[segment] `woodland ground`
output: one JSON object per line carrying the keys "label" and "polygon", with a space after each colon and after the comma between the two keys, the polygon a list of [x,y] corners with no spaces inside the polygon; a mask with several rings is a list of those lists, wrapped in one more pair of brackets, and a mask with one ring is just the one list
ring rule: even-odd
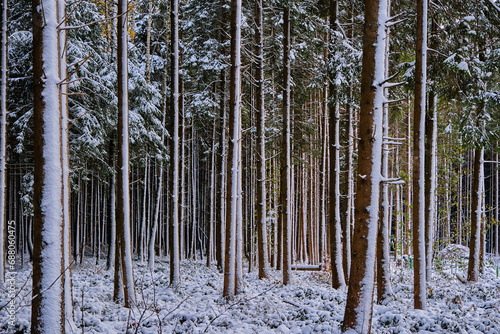
{"label": "woodland ground", "polygon": [[[291,286],[284,286],[280,283],[281,273],[273,270],[268,280],[258,280],[256,271],[245,274],[246,291],[237,296],[235,301],[227,303],[221,299],[222,275],[214,268],[207,268],[202,261],[183,261],[181,268],[182,284],[176,289],[168,288],[168,263],[159,261],[152,272],[144,265],[136,264],[134,273],[136,282],[138,307],[130,310],[112,302],[113,286],[113,271],[104,271],[104,263],[95,266],[95,260],[89,259],[73,270],[73,282],[75,323],[71,324],[74,333],[295,333],[313,333],[317,332],[338,333],[345,306],[346,289],[334,290],[330,287],[329,276],[308,272],[294,272]],[[500,333],[500,278],[497,278],[495,260],[491,260],[478,283],[462,283],[459,278],[466,273],[466,259],[464,249],[453,247],[443,252],[436,260],[433,278],[428,287],[428,309],[424,311],[413,310],[413,275],[411,269],[393,266],[392,286],[394,291],[393,298],[384,305],[373,305],[373,333]],[[22,290],[16,299],[16,326],[15,331],[8,327],[8,315],[5,307],[0,310],[0,333],[29,332],[31,285],[29,265],[17,274],[17,284]],[[0,307],[4,306],[9,297],[3,289],[0,293]]]}

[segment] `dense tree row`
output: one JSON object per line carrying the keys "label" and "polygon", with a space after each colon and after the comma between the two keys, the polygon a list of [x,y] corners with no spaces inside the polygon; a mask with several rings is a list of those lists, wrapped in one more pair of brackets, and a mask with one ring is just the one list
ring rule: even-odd
{"label": "dense tree row", "polygon": [[[268,277],[270,267],[283,271],[282,284],[293,284],[293,270],[321,268],[330,274],[333,289],[348,288],[343,331],[370,332],[373,296],[381,304],[391,298],[391,264],[415,266],[415,309],[426,309],[426,281],[431,280],[433,256],[450,243],[470,246],[468,281],[477,281],[487,253],[498,253],[499,125],[500,5],[493,0],[416,2],[399,0],[335,1],[218,0],[214,1],[102,0],[67,1],[63,0],[1,1],[0,152],[0,228],[3,232],[7,221],[17,221],[17,253],[22,262],[27,253],[33,264],[32,333],[64,332],[64,318],[72,319],[71,270],[87,258],[115,272],[115,299],[132,308],[135,303],[133,261],[155,266],[155,258],[169,257],[171,286],[182,284],[179,261],[203,259],[224,273],[223,296],[231,299],[244,289],[243,270],[258,270],[260,279]],[[5,238],[1,238],[0,277],[5,275]]]}

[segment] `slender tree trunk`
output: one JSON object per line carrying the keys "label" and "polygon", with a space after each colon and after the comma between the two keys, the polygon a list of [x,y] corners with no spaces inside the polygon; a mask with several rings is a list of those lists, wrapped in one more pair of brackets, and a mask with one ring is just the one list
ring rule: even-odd
{"label": "slender tree trunk", "polygon": [[6,195],[7,173],[7,93],[7,83],[8,49],[7,39],[8,35],[7,18],[8,9],[7,0],[1,0],[0,5],[0,16],[1,20],[0,25],[0,95],[0,286],[3,285],[5,278],[5,239],[6,217]]}
{"label": "slender tree trunk", "polygon": [[414,305],[415,309],[426,309],[426,298],[427,294],[426,281],[426,258],[425,235],[425,121],[426,97],[427,37],[427,0],[417,0],[417,37],[416,52],[415,85],[414,124],[413,181],[413,189],[414,193],[413,200],[413,242],[414,264]]}
{"label": "slender tree trunk", "polygon": [[264,67],[263,40],[263,0],[255,0],[255,12],[256,32],[255,36],[256,42],[256,77],[257,85],[256,98],[257,102],[256,111],[257,120],[256,121],[258,146],[257,163],[257,225],[258,245],[259,279],[267,278],[268,264],[267,239],[267,212],[266,208],[267,204],[266,183],[266,161],[265,138],[265,117],[264,94]]}
{"label": "slender tree trunk", "polygon": [[[500,203],[499,196],[499,183],[500,185],[499,178],[499,171],[500,167],[499,162],[499,155],[497,151],[496,153],[496,160],[495,181],[495,197],[496,201],[495,210],[495,257],[498,258],[499,256],[499,207]],[[496,145],[498,148],[498,142],[497,140]]]}
{"label": "slender tree trunk", "polygon": [[153,2],[152,0],[148,0],[148,15],[147,22],[146,43],[146,77],[147,83],[150,83],[151,71],[151,63],[150,59],[151,59],[150,55],[151,47],[151,36],[152,18],[153,10],[152,5],[153,7]]}
{"label": "slender tree trunk", "polygon": [[[377,239],[377,300],[379,304],[383,303],[392,293],[391,281],[390,258],[389,244],[390,240],[390,226],[389,203],[389,185],[385,182],[381,184],[381,191],[379,221],[379,227]],[[389,178],[389,151],[388,144],[384,144],[382,151],[382,177]],[[385,102],[383,109],[383,136],[385,141],[389,141],[389,103]],[[388,27],[385,43],[385,77],[389,76],[390,33]],[[387,88],[384,92],[385,101],[389,100],[389,93]],[[390,0],[388,0],[387,9],[387,16],[390,17]]]}
{"label": "slender tree trunk", "polygon": [[355,202],[355,219],[352,250],[352,261],[345,313],[342,328],[343,333],[350,330],[360,333],[370,333],[373,305],[376,241],[378,226],[379,203],[381,175],[381,156],[383,136],[383,122],[384,81],[385,65],[384,61],[386,30],[385,25],[387,14],[387,0],[372,0],[366,1],[364,30],[363,37],[363,51],[359,131],[357,192]]}
{"label": "slender tree trunk", "polygon": [[110,140],[109,157],[109,165],[112,174],[109,178],[110,187],[109,191],[108,210],[108,219],[109,247],[106,268],[106,270],[110,270],[113,265],[115,261],[116,243],[116,179],[114,154],[115,148],[114,139]]}
{"label": "slender tree trunk", "polygon": [[283,280],[283,284],[289,284],[291,276],[292,239],[291,241],[292,220],[291,201],[291,194],[290,190],[291,184],[291,163],[290,106],[291,73],[290,56],[290,9],[285,6],[284,11],[283,25],[284,29],[283,48],[284,48],[283,61],[284,82],[282,115],[283,125],[282,148],[281,158],[280,179],[280,208],[279,213],[281,217],[282,226],[283,250],[282,260]]}
{"label": "slender tree trunk", "polygon": [[471,234],[469,246],[470,250],[468,269],[468,276],[467,280],[473,282],[477,282],[479,278],[479,266],[481,231],[482,212],[481,201],[483,194],[482,181],[484,178],[484,148],[479,148],[475,150],[474,159],[474,169],[472,189],[472,201]]}
{"label": "slender tree trunk", "polygon": [[170,114],[171,128],[170,155],[171,159],[170,164],[170,176],[169,183],[170,209],[169,220],[170,232],[169,236],[170,242],[170,286],[177,286],[180,281],[180,265],[179,242],[179,220],[178,216],[179,212],[179,184],[178,186],[179,173],[179,74],[179,0],[171,0],[171,6],[170,10],[171,20],[171,85]]}
{"label": "slender tree trunk", "polygon": [[[146,207],[147,203],[148,180],[149,174],[148,176],[149,170],[149,158],[150,157],[146,156],[146,164],[144,170],[143,190],[142,213],[142,217],[141,222],[139,228],[140,228],[138,238],[138,257],[140,262],[143,263],[145,259],[145,243],[146,239],[147,211],[148,211]],[[148,155],[147,151],[145,155]]]}
{"label": "slender tree trunk", "polygon": [[[63,188],[63,261],[64,275],[63,279],[64,283],[64,305],[65,317],[68,325],[74,329],[73,312],[72,277],[72,272],[71,267],[73,263],[71,255],[71,214],[70,210],[71,200],[70,177],[69,124],[68,97],[68,86],[65,81],[65,84],[60,84],[60,98],[61,122],[61,145]],[[67,67],[66,30],[59,29],[58,33],[59,43],[59,78],[66,81],[68,76]],[[65,0],[58,0],[58,21],[62,23],[61,27],[66,27],[66,5]]]}
{"label": "slender tree trunk", "polygon": [[435,197],[436,179],[436,152],[437,130],[436,98],[435,94],[432,90],[429,94],[429,99],[428,108],[426,114],[425,131],[426,135],[425,152],[425,220],[426,224],[425,229],[426,259],[426,280],[430,282],[432,275],[433,248],[434,242],[434,238],[433,234],[435,223],[435,210],[436,201]]}
{"label": "slender tree trunk", "polygon": [[240,195],[238,191],[238,186],[241,176],[239,172],[239,164],[241,133],[241,80],[240,76],[241,68],[241,34],[242,0],[231,0],[231,66],[230,89],[229,130],[229,141],[227,165],[227,190],[228,194],[226,198],[226,233],[225,256],[223,294],[224,297],[230,299],[234,298],[236,282],[236,245],[238,218],[238,199]]}
{"label": "slender tree trunk", "polygon": [[125,307],[130,308],[135,304],[135,291],[133,273],[130,222],[129,159],[128,98],[128,46],[127,4],[127,0],[118,0],[118,73],[118,141],[117,202],[117,233],[120,243],[120,258],[122,273],[124,291]]}
{"label": "slender tree trunk", "polygon": [[224,211],[225,193],[223,185],[225,180],[225,164],[224,160],[225,150],[225,131],[226,127],[225,96],[225,90],[226,86],[225,81],[225,71],[221,69],[220,99],[220,103],[219,107],[220,111],[219,120],[218,119],[220,129],[217,162],[217,166],[220,172],[217,178],[217,197],[216,220],[216,253],[217,265],[220,272],[223,272],[224,260],[223,252],[225,248],[224,227]]}
{"label": "slender tree trunk", "polygon": [[61,61],[60,56],[65,48],[58,32],[60,4],[58,0],[45,0],[42,5],[39,0],[33,0],[33,69],[34,91],[34,113],[33,117],[34,131],[34,227],[33,290],[31,325],[31,333],[65,333],[65,286],[64,282],[65,246],[64,223],[66,210],[64,190],[64,181],[65,173],[63,163],[63,154],[68,153],[63,147],[62,138],[63,134],[62,105],[60,78]]}
{"label": "slender tree trunk", "polygon": [[[335,83],[336,79],[336,74],[330,68],[329,78],[330,82],[329,93],[330,91],[329,112],[329,127],[330,163],[330,186],[329,190],[330,206],[330,211],[329,220],[331,237],[330,238],[331,245],[332,277],[332,287],[336,289],[345,286],[345,280],[342,259],[342,237],[340,211],[340,109],[338,92],[338,88]],[[337,39],[334,33],[337,29],[338,21],[337,22],[338,1],[330,1],[330,43],[334,43]],[[333,64],[335,54],[331,51],[329,61]]]}

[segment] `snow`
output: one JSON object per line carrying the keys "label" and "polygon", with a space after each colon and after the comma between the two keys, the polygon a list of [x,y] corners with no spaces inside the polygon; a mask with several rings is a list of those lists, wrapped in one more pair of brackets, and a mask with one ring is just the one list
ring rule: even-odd
{"label": "snow", "polygon": [[[154,271],[149,270],[146,264],[134,267],[137,274],[138,308],[127,309],[112,301],[113,289],[113,271],[104,271],[105,261],[96,266],[95,259],[89,259],[73,270],[75,323],[77,332],[96,333],[124,333],[127,329],[139,333],[262,333],[339,333],[345,307],[346,289],[334,290],[331,286],[329,274],[324,272],[295,272],[291,285],[281,285],[281,272],[271,269],[269,279],[259,280],[257,271],[249,272],[245,265],[245,292],[237,295],[233,302],[227,302],[221,297],[223,276],[214,268],[207,268],[202,261],[186,261],[181,264],[182,285],[174,289],[169,286],[169,263],[158,261]],[[500,333],[500,279],[496,277],[493,261],[489,262],[479,283],[463,284],[451,272],[466,275],[466,258],[467,250],[460,246],[451,246],[438,254],[433,279],[428,283],[428,311],[413,310],[413,269],[391,266],[394,297],[387,305],[373,305],[372,333]],[[17,280],[19,288],[27,281],[16,302],[16,329],[29,332],[30,311],[29,302],[31,294],[30,266],[26,266],[18,272]],[[3,308],[0,312],[0,331],[7,330],[8,312]],[[7,292],[0,291],[0,308],[8,301]]]}

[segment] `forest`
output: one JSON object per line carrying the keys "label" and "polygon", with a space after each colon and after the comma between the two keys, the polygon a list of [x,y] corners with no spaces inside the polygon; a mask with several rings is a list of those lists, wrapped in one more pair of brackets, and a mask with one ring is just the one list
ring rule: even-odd
{"label": "forest", "polygon": [[499,179],[500,159],[500,1],[496,0],[76,0],[0,0],[0,333],[78,333],[500,333]]}

